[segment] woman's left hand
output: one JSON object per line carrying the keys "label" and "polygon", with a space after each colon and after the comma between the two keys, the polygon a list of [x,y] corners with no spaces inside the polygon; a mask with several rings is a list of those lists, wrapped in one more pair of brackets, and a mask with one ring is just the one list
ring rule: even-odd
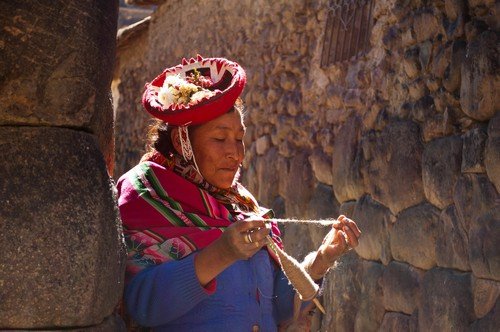
{"label": "woman's left hand", "polygon": [[331,230],[325,237],[322,244],[318,250],[315,259],[309,268],[311,275],[316,277],[323,276],[339,257],[352,248],[356,247],[358,245],[361,232],[354,221],[342,215],[337,218],[337,222],[333,224]]}

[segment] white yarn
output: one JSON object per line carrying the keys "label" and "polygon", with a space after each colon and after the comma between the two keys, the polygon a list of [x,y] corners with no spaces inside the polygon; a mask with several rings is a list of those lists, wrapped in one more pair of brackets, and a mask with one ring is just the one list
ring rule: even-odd
{"label": "white yarn", "polygon": [[291,218],[287,219],[277,218],[272,218],[270,219],[266,219],[266,221],[276,222],[281,223],[303,223],[316,224],[326,226],[332,225],[336,223],[337,223],[337,219],[322,219],[318,220],[310,219],[297,219]]}

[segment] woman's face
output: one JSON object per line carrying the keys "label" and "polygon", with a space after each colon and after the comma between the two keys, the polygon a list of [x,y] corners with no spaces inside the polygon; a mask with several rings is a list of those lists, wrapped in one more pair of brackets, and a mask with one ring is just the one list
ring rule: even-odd
{"label": "woman's face", "polygon": [[231,186],[235,178],[235,176],[244,157],[245,149],[243,141],[243,137],[245,133],[245,128],[239,111],[232,111],[201,125],[194,127],[190,132],[190,138],[197,165],[201,173],[207,182],[217,187],[225,189]]}

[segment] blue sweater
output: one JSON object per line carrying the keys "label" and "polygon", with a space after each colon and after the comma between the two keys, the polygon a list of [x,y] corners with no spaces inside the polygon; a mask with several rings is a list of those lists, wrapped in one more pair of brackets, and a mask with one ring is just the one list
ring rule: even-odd
{"label": "blue sweater", "polygon": [[237,261],[223,272],[206,288],[201,286],[196,276],[194,266],[194,257],[196,253],[177,261],[169,262],[144,270],[134,277],[126,289],[125,299],[129,313],[135,321],[141,325],[154,327],[154,331],[218,331],[251,331],[253,326],[258,325],[261,331],[276,331],[278,323],[292,317],[294,290],[281,270],[275,266],[266,250],[261,250],[250,259]]}

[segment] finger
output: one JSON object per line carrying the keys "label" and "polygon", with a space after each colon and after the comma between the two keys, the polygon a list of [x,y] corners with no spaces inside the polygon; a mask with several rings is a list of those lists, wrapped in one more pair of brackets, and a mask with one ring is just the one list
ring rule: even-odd
{"label": "finger", "polygon": [[251,234],[253,241],[261,241],[265,239],[270,233],[270,229],[266,227],[261,227],[263,228],[252,230],[250,230],[249,233]]}
{"label": "finger", "polygon": [[322,244],[327,244],[329,245],[334,240],[335,236],[335,233],[338,231],[334,228],[332,228],[328,234],[324,237]]}
{"label": "finger", "polygon": [[353,230],[347,226],[345,226],[343,230],[343,231],[346,236],[347,244],[352,247],[356,247],[358,244],[358,238]]}
{"label": "finger", "polygon": [[348,224],[349,226],[357,236],[358,238],[361,234],[361,232],[355,221],[348,219]]}
{"label": "finger", "polygon": [[341,215],[333,222],[332,227],[336,229],[341,230],[343,225],[343,218],[345,218],[345,216],[343,215]]}
{"label": "finger", "polygon": [[243,238],[243,242],[246,244],[251,244],[253,241],[251,234],[252,233],[247,232],[243,232],[245,233],[242,233]]}
{"label": "finger", "polygon": [[245,232],[254,229],[258,229],[264,227],[266,227],[267,223],[262,219],[251,219],[253,220],[248,220],[240,221],[238,226],[238,230],[241,232]]}
{"label": "finger", "polygon": [[265,226],[269,224],[263,219],[253,219],[249,220],[244,220],[244,224],[243,228],[246,232],[247,231],[254,228],[258,228],[267,227]]}
{"label": "finger", "polygon": [[260,242],[266,240],[265,242],[269,242],[265,239],[270,235],[270,229],[266,226],[267,227],[255,228],[241,233],[245,243],[249,243]]}
{"label": "finger", "polygon": [[245,252],[246,256],[250,257],[252,256],[264,246],[267,244],[265,241],[258,241],[254,242],[247,244],[244,245],[243,250]]}
{"label": "finger", "polygon": [[333,257],[334,256],[338,256],[349,249],[348,243],[347,240],[347,236],[343,231],[339,231],[335,234],[335,238],[334,241],[327,247],[331,248],[335,248]]}
{"label": "finger", "polygon": [[345,225],[349,220],[349,218],[348,218],[344,215],[340,215],[337,219],[337,220],[340,224]]}
{"label": "finger", "polygon": [[357,225],[353,220],[341,215],[338,219],[343,226],[347,226],[353,230],[353,231],[356,235],[358,237],[360,236],[361,232]]}
{"label": "finger", "polygon": [[348,225],[350,219],[343,215],[341,215],[337,218],[337,222],[332,226],[335,228],[339,230],[342,230],[344,226]]}

